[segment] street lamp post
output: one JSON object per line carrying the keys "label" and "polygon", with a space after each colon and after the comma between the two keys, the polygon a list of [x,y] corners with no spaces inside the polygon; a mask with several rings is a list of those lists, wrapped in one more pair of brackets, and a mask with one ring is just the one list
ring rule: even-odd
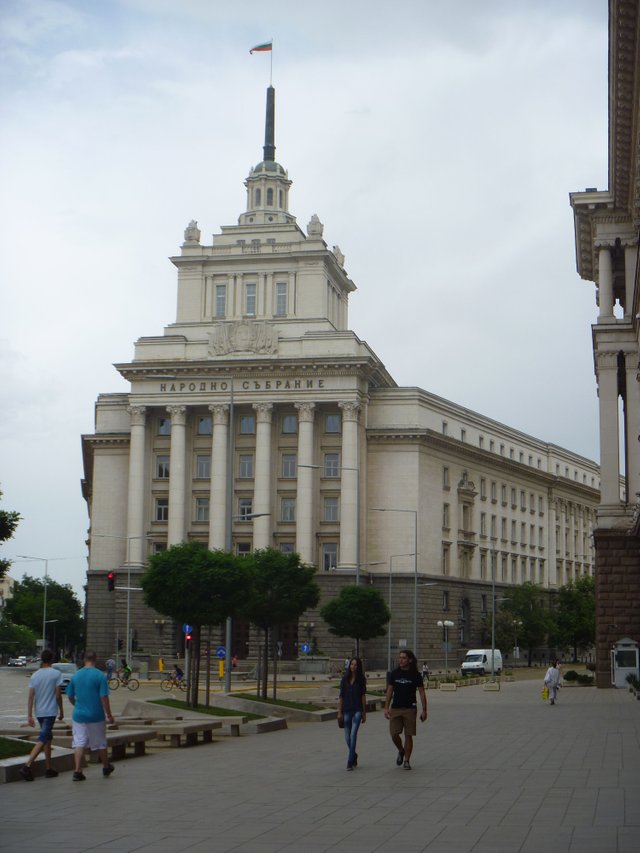
{"label": "street lamp post", "polygon": [[418,529],[417,525],[418,511],[416,510],[400,508],[371,508],[371,511],[378,512],[393,512],[413,514],[414,518],[414,591],[413,616],[413,650],[415,655],[417,648],[417,603],[418,581],[417,561],[418,549]]}
{"label": "street lamp post", "polygon": [[445,660],[445,673],[448,677],[448,634],[449,628],[454,628],[454,622],[449,620],[437,620],[437,626],[444,629]]}

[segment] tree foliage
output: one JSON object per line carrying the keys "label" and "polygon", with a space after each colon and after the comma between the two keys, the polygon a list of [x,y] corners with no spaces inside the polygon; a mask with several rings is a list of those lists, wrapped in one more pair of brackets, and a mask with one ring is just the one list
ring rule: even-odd
{"label": "tree foliage", "polygon": [[255,551],[249,558],[243,558],[251,563],[253,582],[251,593],[243,610],[243,615],[251,622],[265,632],[262,693],[265,697],[268,669],[268,630],[296,619],[306,610],[317,605],[320,595],[319,587],[315,579],[316,568],[302,563],[299,555],[295,553],[286,554],[274,549],[268,548]]}
{"label": "tree foliage", "polygon": [[357,641],[371,639],[386,634],[386,627],[391,617],[389,610],[380,592],[371,586],[358,586],[345,586],[338,596],[327,603],[320,611],[322,617],[329,626],[329,632],[340,637],[354,637]]}
{"label": "tree foliage", "polygon": [[[83,634],[82,606],[70,584],[60,584],[49,577],[46,584],[47,603],[46,608],[47,621],[55,622],[55,630],[48,626],[49,638],[55,631],[56,645],[65,647],[65,652],[82,643]],[[34,633],[37,638],[41,636],[44,605],[45,583],[44,579],[38,579],[25,575],[21,581],[15,583],[11,598],[7,599],[5,607],[6,618],[15,625],[24,626]]]}
{"label": "tree foliage", "polygon": [[[12,538],[21,519],[20,513],[14,511],[0,510],[0,543],[7,541]],[[5,558],[0,558],[0,579],[4,577],[11,565],[11,561]],[[2,497],[2,493],[0,490],[0,500]]]}
{"label": "tree foliage", "polygon": [[517,635],[519,644],[528,650],[528,665],[531,665],[534,650],[545,642],[548,635],[553,629],[554,625],[550,611],[545,607],[541,587],[528,581],[521,585],[512,587],[509,591],[508,600],[501,605],[500,612],[508,614],[504,624],[508,625],[510,619],[512,627],[517,623]]}
{"label": "tree foliage", "polygon": [[36,650],[37,645],[36,640],[36,635],[33,631],[26,627],[21,625],[16,625],[3,617],[0,621],[0,654],[7,654],[11,656],[16,656],[22,654],[33,654]]}
{"label": "tree foliage", "polygon": [[595,641],[595,620],[596,612],[595,589],[595,579],[590,576],[582,576],[559,588],[556,603],[554,636],[558,645],[562,647],[570,647],[573,651],[573,661],[577,660],[578,650],[583,650],[593,645]]}

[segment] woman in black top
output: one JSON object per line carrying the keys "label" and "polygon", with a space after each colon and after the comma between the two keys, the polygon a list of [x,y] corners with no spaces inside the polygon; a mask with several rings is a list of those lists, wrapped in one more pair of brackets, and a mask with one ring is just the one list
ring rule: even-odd
{"label": "woman in black top", "polygon": [[366,680],[361,659],[353,656],[349,662],[349,666],[341,681],[338,708],[338,720],[344,722],[344,731],[346,743],[349,751],[348,756],[347,770],[352,771],[357,765],[356,743],[359,726],[366,721]]}

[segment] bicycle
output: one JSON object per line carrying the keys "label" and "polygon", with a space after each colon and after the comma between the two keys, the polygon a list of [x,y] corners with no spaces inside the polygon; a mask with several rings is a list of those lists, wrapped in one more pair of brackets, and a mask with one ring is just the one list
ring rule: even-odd
{"label": "bicycle", "polygon": [[132,691],[136,691],[139,687],[139,680],[133,677],[124,678],[118,675],[114,675],[108,682],[109,690],[117,690],[120,685]]}
{"label": "bicycle", "polygon": [[178,689],[183,691],[187,691],[187,686],[186,679],[182,678],[176,678],[172,676],[168,676],[162,681],[160,686],[163,691],[168,692],[174,689]]}

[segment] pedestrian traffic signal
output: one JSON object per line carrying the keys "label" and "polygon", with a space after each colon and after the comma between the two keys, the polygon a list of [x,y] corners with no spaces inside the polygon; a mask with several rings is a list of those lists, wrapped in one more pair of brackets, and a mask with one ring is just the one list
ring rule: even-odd
{"label": "pedestrian traffic signal", "polygon": [[187,633],[186,635],[185,633],[185,642],[188,643],[192,640],[192,635],[191,633]]}
{"label": "pedestrian traffic signal", "polygon": [[116,572],[110,571],[107,576],[108,584],[108,591],[115,591],[116,576]]}

